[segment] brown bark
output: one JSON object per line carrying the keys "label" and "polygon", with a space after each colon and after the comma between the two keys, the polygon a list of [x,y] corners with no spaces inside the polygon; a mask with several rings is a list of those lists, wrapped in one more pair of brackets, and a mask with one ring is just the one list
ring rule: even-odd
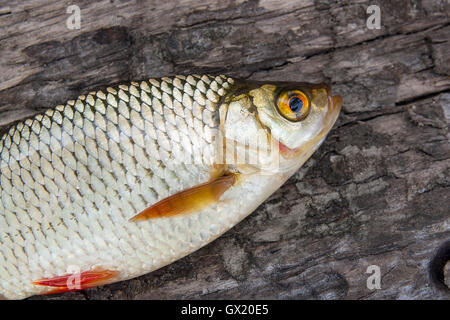
{"label": "brown bark", "polygon": [[[449,299],[450,291],[444,284],[449,274],[445,265],[450,255],[450,152],[448,127],[450,119],[450,40],[449,9],[447,1],[335,1],[289,0],[281,1],[193,0],[149,2],[141,1],[33,1],[3,1],[0,8],[0,131],[19,120],[92,89],[119,82],[184,73],[223,73],[236,77],[263,80],[328,81],[344,99],[343,112],[326,141],[302,169],[250,216],[219,239],[191,255],[155,272],[136,279],[76,293],[44,297],[51,299],[117,299],[178,298],[373,299],[378,298]],[[366,285],[368,265],[379,265],[382,274],[381,290],[369,290]],[[71,30],[66,27],[67,7],[76,3],[81,9],[81,30]],[[381,30],[368,30],[366,9],[372,3],[381,7]]]}

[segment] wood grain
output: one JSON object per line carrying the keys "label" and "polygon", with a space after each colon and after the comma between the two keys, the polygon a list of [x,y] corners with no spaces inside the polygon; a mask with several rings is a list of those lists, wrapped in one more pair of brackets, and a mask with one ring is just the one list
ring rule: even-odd
{"label": "wood grain", "polygon": [[[261,80],[328,81],[344,99],[343,112],[325,143],[298,173],[250,216],[218,240],[191,255],[157,271],[139,278],[77,293],[33,298],[46,299],[212,299],[238,298],[313,299],[450,299],[450,291],[443,281],[448,278],[448,267],[444,267],[450,257],[450,152],[448,127],[450,119],[450,22],[448,1],[409,0],[405,1],[237,0],[125,1],[3,1],[0,5],[0,131],[14,123],[89,90],[116,83],[184,73],[223,73],[236,77]],[[81,29],[72,31],[66,27],[67,7],[73,3],[81,7]],[[366,285],[368,265],[379,265],[382,275],[381,290],[369,290]],[[372,3],[381,7],[381,30],[368,30],[366,9]]]}

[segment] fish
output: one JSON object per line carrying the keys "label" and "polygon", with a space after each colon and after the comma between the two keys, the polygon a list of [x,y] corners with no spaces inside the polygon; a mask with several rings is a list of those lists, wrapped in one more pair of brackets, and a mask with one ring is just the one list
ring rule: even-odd
{"label": "fish", "polygon": [[343,98],[332,94],[330,85],[297,82],[255,81],[237,79],[223,75],[198,75],[194,74],[150,79],[122,84],[87,93],[15,124],[0,137],[0,297],[6,299],[22,299],[35,295],[74,291],[134,278],[163,267],[197,250],[219,237],[251,213],[297,171],[318,148],[332,128],[340,112]]}

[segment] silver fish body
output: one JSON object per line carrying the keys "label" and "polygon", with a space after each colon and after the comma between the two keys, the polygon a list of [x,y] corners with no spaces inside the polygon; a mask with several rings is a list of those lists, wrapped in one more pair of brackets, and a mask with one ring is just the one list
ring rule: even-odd
{"label": "silver fish body", "polygon": [[[315,143],[299,164],[280,174],[267,174],[249,173],[221,197],[220,201],[192,214],[137,222],[131,222],[131,218],[151,205],[176,193],[209,181],[218,165],[229,165],[216,162],[217,133],[227,127],[226,139],[240,134],[234,130],[252,130],[244,127],[235,129],[236,122],[227,124],[226,119],[231,119],[232,104],[241,100],[222,102],[236,87],[234,79],[223,76],[202,76],[192,75],[135,82],[87,94],[13,126],[0,140],[0,298],[17,299],[49,292],[54,288],[33,284],[36,280],[101,268],[117,272],[116,281],[132,278],[162,267],[196,250],[223,234],[250,213],[275,190],[304,162],[320,143]],[[241,174],[247,166],[233,166]],[[235,113],[240,117],[243,109]]]}

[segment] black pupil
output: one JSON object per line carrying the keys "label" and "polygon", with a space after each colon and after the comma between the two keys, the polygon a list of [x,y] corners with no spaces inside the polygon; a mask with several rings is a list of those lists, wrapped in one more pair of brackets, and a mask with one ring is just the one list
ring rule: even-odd
{"label": "black pupil", "polygon": [[290,109],[294,112],[298,112],[302,109],[303,105],[303,101],[300,98],[296,97],[292,97],[289,101],[289,105]]}

